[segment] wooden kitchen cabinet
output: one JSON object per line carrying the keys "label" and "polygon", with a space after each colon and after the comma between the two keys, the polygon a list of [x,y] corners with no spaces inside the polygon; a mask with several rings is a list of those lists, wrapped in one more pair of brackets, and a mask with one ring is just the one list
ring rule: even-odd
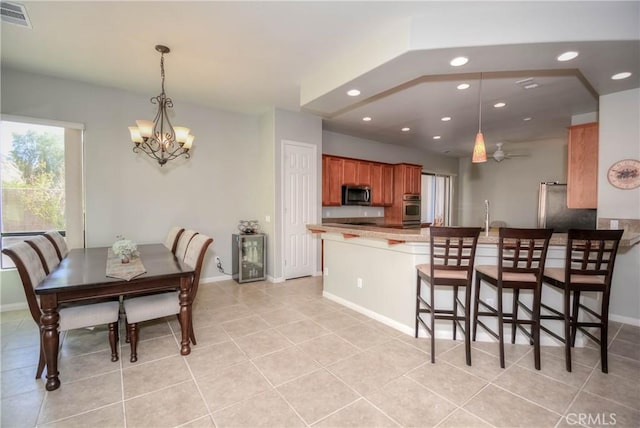
{"label": "wooden kitchen cabinet", "polygon": [[356,184],[363,186],[371,186],[371,169],[372,163],[365,161],[358,161],[357,166],[357,180]]}
{"label": "wooden kitchen cabinet", "polygon": [[[394,202],[395,165],[385,163],[362,160],[329,155],[323,155],[322,192],[322,206],[340,206],[342,197],[342,185],[349,185],[370,186],[372,193],[372,206],[392,206]],[[417,182],[415,177],[409,179],[410,189],[415,190],[419,193],[420,179],[418,174]],[[415,176],[415,170],[421,172],[421,166],[403,164],[409,167],[413,167]]]}
{"label": "wooden kitchen cabinet", "polygon": [[323,156],[323,171],[322,176],[323,180],[322,197],[322,206],[341,206],[341,197],[343,177],[343,167],[344,159],[342,158],[331,156]]}
{"label": "wooden kitchen cabinet", "polygon": [[421,194],[421,178],[422,168],[420,165],[404,164],[395,164],[394,181],[396,179],[395,188],[401,195],[406,194]]}
{"label": "wooden kitchen cabinet", "polygon": [[374,162],[375,163],[371,163],[371,178],[372,200],[372,206],[390,206],[393,202],[393,165]]}
{"label": "wooden kitchen cabinet", "polygon": [[342,177],[343,181],[342,184],[349,185],[358,185],[358,167],[359,161],[355,159],[351,159],[343,158],[343,170]]}
{"label": "wooden kitchen cabinet", "polygon": [[568,156],[567,185],[567,204],[568,208],[597,208],[597,184],[598,162],[598,123],[593,123],[573,126],[569,127]]}

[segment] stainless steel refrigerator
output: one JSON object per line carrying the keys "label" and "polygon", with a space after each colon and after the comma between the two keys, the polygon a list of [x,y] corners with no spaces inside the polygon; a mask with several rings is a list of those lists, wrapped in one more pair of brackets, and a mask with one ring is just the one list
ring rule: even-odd
{"label": "stainless steel refrigerator", "polygon": [[596,229],[596,209],[573,209],[567,208],[567,185],[555,182],[540,183],[539,197],[538,228],[552,228],[557,233],[567,232],[569,228],[580,229]]}

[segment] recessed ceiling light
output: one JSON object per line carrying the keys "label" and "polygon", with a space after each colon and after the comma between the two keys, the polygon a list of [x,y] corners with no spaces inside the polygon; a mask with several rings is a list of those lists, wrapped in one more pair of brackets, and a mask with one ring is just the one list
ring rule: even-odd
{"label": "recessed ceiling light", "polygon": [[530,83],[525,85],[524,84],[524,89],[532,89],[536,88],[540,86],[538,83]]}
{"label": "recessed ceiling light", "polygon": [[462,56],[454,58],[450,61],[450,65],[455,67],[460,66],[467,64],[469,60],[467,57]]}
{"label": "recessed ceiling light", "polygon": [[436,140],[440,140],[441,138],[441,136],[439,135],[433,136],[433,139]]}
{"label": "recessed ceiling light", "polygon": [[448,117],[443,117],[442,116],[441,121],[446,121],[444,122],[449,121],[451,120],[451,117],[446,116]]}
{"label": "recessed ceiling light", "polygon": [[493,105],[495,106],[493,107],[497,108],[501,108],[506,106],[506,103],[504,102],[499,102]]}
{"label": "recessed ceiling light", "polygon": [[459,84],[457,87],[458,90],[464,90],[469,88],[471,86],[467,83],[461,83],[463,84]]}
{"label": "recessed ceiling light", "polygon": [[371,119],[373,118],[366,116],[368,117],[363,117],[362,120],[366,122],[373,120]]}
{"label": "recessed ceiling light", "polygon": [[357,89],[352,89],[348,91],[347,90],[347,95],[354,97],[360,95],[361,92]]}
{"label": "recessed ceiling light", "polygon": [[527,117],[523,118],[523,121],[528,121],[532,120],[532,117]]}
{"label": "recessed ceiling light", "polygon": [[404,127],[400,130],[403,132],[409,132],[410,130],[410,128],[408,127]]}
{"label": "recessed ceiling light", "polygon": [[622,72],[620,73],[614,74],[611,78],[611,79],[616,80],[620,80],[625,79],[631,76],[633,74],[629,72]]}
{"label": "recessed ceiling light", "polygon": [[579,53],[575,51],[568,51],[563,53],[557,57],[557,60],[562,62],[571,60],[575,58],[579,55]]}

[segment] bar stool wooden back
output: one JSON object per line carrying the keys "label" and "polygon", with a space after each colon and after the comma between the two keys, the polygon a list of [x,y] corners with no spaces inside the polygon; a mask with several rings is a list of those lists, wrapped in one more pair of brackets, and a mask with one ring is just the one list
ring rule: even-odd
{"label": "bar stool wooden back", "polygon": [[[453,339],[456,340],[457,329],[458,325],[465,335],[466,364],[471,366],[470,339],[470,323],[471,289],[475,254],[480,228],[430,227],[430,263],[417,265],[416,308],[415,335],[417,339],[419,323],[423,325],[431,337],[431,362],[435,364],[435,336],[434,332],[436,319],[451,320],[453,325]],[[453,304],[452,309],[437,309],[435,303],[435,290],[436,286],[444,286],[453,287]],[[429,301],[422,297],[421,292],[422,281],[430,284]],[[458,297],[458,287],[465,287],[465,299],[464,304]],[[425,313],[431,315],[428,324],[420,316]],[[462,314],[458,313],[461,308]],[[461,323],[464,322],[464,328]]]}
{"label": "bar stool wooden back", "polygon": [[[543,308],[549,311],[554,315],[542,315],[542,319],[564,320],[564,338],[544,326],[540,327],[546,332],[565,344],[566,371],[571,372],[571,347],[575,346],[577,329],[600,345],[601,351],[601,369],[604,374],[608,372],[607,354],[608,336],[608,317],[610,293],[614,266],[619,243],[624,230],[585,230],[571,229],[568,234],[564,268],[546,268],[544,274],[544,282],[563,291],[563,310],[559,311],[545,304],[541,304]],[[580,302],[581,291],[602,293],[599,313]],[[579,321],[579,309],[581,309],[598,321]],[[585,329],[585,327],[600,328],[600,337],[598,338]]]}
{"label": "bar stool wooden back", "polygon": [[[548,246],[552,233],[552,229],[529,229],[499,228],[498,265],[482,265],[476,266],[476,272],[473,327],[473,340],[476,340],[478,324],[499,341],[500,364],[501,368],[505,368],[504,347],[504,322],[511,322],[511,343],[515,343],[517,329],[521,330],[530,340],[534,347],[535,368],[540,370],[540,305],[541,285]],[[489,305],[486,300],[481,300],[481,286],[484,282],[496,288],[496,307]],[[512,313],[504,312],[503,304],[505,288],[513,291]],[[520,301],[520,290],[533,290],[532,308],[528,307]],[[497,333],[477,318],[481,317],[497,317]],[[524,310],[530,318],[518,318],[519,307]],[[522,325],[530,325],[530,331],[526,330]],[[483,306],[483,310],[479,310],[479,305]]]}

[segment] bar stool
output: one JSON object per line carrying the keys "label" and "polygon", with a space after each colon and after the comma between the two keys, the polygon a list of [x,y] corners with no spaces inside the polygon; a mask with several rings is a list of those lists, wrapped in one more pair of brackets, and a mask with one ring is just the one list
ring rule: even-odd
{"label": "bar stool", "polygon": [[[474,304],[473,341],[476,339],[478,324],[499,341],[500,367],[505,369],[504,346],[504,322],[511,322],[511,343],[515,343],[516,332],[518,327],[529,338],[534,347],[535,368],[540,370],[540,306],[541,286],[547,250],[552,233],[552,229],[527,229],[499,228],[498,265],[482,265],[476,266],[476,283]],[[493,307],[480,298],[482,283],[486,283],[496,288],[497,298],[497,306]],[[503,307],[504,289],[510,289],[513,293],[512,313],[505,313]],[[520,290],[533,290],[532,308],[528,307],[520,301]],[[487,326],[484,322],[480,321],[477,317],[497,317],[497,333]],[[518,313],[519,307],[529,314],[529,319],[519,318]],[[524,328],[522,324],[531,326],[530,332]],[[480,303],[486,310],[479,312]]]}
{"label": "bar stool", "polygon": [[[545,304],[541,304],[543,308],[553,313],[553,315],[541,315],[542,319],[564,320],[564,338],[541,325],[542,330],[564,343],[565,347],[566,370],[571,373],[571,347],[575,346],[576,334],[579,330],[600,345],[601,355],[601,369],[604,374],[608,372],[607,346],[608,342],[608,318],[610,293],[614,264],[620,240],[624,230],[586,230],[570,229],[568,235],[564,268],[546,268],[544,272],[544,282],[563,291],[563,311],[556,310]],[[580,303],[580,296],[582,291],[602,293],[601,306],[599,314],[590,308]],[[596,318],[598,322],[579,321],[579,312],[580,308]],[[585,329],[585,327],[595,327],[600,329],[600,335],[599,339]],[[572,293],[574,299],[571,305]]]}
{"label": "bar stool", "polygon": [[[456,340],[457,326],[461,328],[465,335],[466,364],[471,366],[470,339],[470,327],[471,287],[475,254],[480,228],[430,227],[430,263],[417,265],[416,311],[415,330],[415,337],[418,338],[418,327],[421,323],[431,336],[431,362],[435,364],[435,338],[434,333],[435,319],[451,320],[453,325],[453,339]],[[434,290],[436,286],[444,286],[453,287],[453,309],[435,309]],[[421,286],[422,280],[430,284],[430,299],[428,303],[421,295]],[[458,287],[465,287],[465,300],[464,304],[458,297]],[[422,313],[432,314],[428,325],[421,317]],[[462,309],[463,315],[459,315],[458,306]],[[461,321],[465,323],[463,328]]]}

